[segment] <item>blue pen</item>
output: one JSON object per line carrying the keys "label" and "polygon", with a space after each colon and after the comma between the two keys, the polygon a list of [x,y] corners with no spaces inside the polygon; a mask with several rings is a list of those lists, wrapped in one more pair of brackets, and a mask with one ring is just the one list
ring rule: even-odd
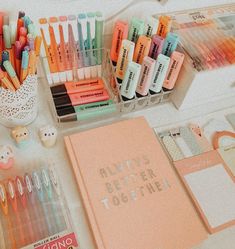
{"label": "blue pen", "polygon": [[33,172],[32,177],[33,175],[33,180],[38,199],[41,204],[46,221],[49,233],[49,235],[53,235],[53,228],[50,219],[48,211],[48,207],[47,207],[45,195],[42,187],[42,183],[38,172]]}
{"label": "blue pen", "polygon": [[54,198],[53,197],[53,192],[51,183],[48,171],[47,169],[42,169],[41,173],[42,175],[42,182],[44,187],[47,194],[48,199],[51,204],[52,210],[53,215],[55,219],[57,229],[56,232],[57,233],[62,231],[66,229],[65,228],[63,220],[63,215],[62,218],[59,214],[59,211],[57,207],[57,204]]}
{"label": "blue pen", "polygon": [[162,55],[163,54],[169,57],[171,56],[171,55],[176,49],[179,42],[179,38],[177,34],[175,33],[171,33],[170,31],[167,35],[165,40],[164,43],[162,51]]}
{"label": "blue pen", "polygon": [[82,52],[84,61],[85,71],[85,78],[91,78],[91,74],[89,66],[90,66],[89,49],[89,43],[87,29],[87,18],[86,14],[79,14],[78,17],[78,31],[79,37],[80,51]]}

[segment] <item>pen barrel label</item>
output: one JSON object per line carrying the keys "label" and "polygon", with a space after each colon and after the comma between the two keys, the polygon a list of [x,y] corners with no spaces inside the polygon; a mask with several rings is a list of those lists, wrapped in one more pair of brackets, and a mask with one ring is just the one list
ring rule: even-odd
{"label": "pen barrel label", "polygon": [[135,74],[132,72],[130,72],[127,83],[125,91],[127,92],[125,93],[128,93],[130,86],[131,82],[133,79]]}

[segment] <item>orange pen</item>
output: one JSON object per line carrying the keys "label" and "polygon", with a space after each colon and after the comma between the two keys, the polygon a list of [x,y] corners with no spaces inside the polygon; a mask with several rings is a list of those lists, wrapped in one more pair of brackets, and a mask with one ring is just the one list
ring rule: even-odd
{"label": "orange pen", "polygon": [[38,20],[41,26],[40,29],[42,36],[43,41],[45,50],[45,54],[47,58],[52,78],[54,83],[58,83],[60,81],[59,79],[57,63],[56,62],[54,50],[52,48],[50,44],[51,44],[49,32],[49,26],[46,18],[42,18]]}
{"label": "orange pen", "polygon": [[15,238],[13,234],[13,228],[10,217],[9,216],[9,208],[8,204],[6,191],[5,187],[1,182],[0,184],[0,201],[2,212],[3,213],[5,218],[6,218],[7,224],[7,229],[5,230],[4,231],[9,234],[8,235],[7,237],[9,238],[11,246],[12,249],[16,249],[16,243]]}
{"label": "orange pen", "polygon": [[15,92],[15,88],[12,83],[11,83],[7,77],[5,72],[1,69],[0,70],[0,80],[3,85],[8,89],[14,92]]}
{"label": "orange pen", "polygon": [[35,51],[31,50],[29,53],[29,57],[28,70],[28,75],[34,75],[36,71],[36,55]]}
{"label": "orange pen", "polygon": [[[14,212],[16,220],[16,225],[17,235],[19,235],[19,242],[18,240],[19,245],[16,245],[20,247],[21,247],[25,245],[25,241],[23,229],[22,224],[23,226],[23,221],[21,222],[19,210],[17,201],[17,197],[15,188],[14,181],[10,179],[7,182],[7,191],[9,196],[9,200],[11,204],[13,212]],[[18,233],[19,231],[19,234]]]}

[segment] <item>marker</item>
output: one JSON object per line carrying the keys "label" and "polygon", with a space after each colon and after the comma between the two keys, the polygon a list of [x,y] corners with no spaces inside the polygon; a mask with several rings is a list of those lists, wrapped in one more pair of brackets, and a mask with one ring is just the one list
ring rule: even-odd
{"label": "marker", "polygon": [[50,17],[49,20],[49,33],[51,42],[51,46],[55,55],[56,63],[58,67],[59,71],[59,77],[61,82],[65,82],[66,81],[65,64],[65,55],[60,52],[60,43],[59,24],[57,17]]}
{"label": "marker", "polygon": [[117,21],[115,24],[114,30],[113,32],[112,43],[110,53],[110,57],[113,63],[113,65],[116,65],[120,51],[121,47],[122,40],[127,39],[128,35],[128,23],[123,21]]}
{"label": "marker", "polygon": [[171,28],[172,21],[170,16],[160,16],[159,19],[159,24],[157,34],[158,35],[164,38],[165,38],[168,32],[170,32]]}
{"label": "marker", "polygon": [[141,65],[134,62],[129,62],[127,68],[124,79],[121,86],[121,94],[123,98],[123,100],[129,100],[134,98],[135,96],[135,92],[138,82],[140,74],[141,69]]}
{"label": "marker", "polygon": [[176,50],[179,40],[179,38],[177,34],[175,33],[168,33],[165,40],[162,51],[162,55],[163,54],[169,57],[170,57],[172,53]]}
{"label": "marker", "polygon": [[17,33],[16,27],[16,23],[12,21],[11,20],[9,25],[10,31],[10,36],[12,48],[14,46],[16,39],[16,31]]}
{"label": "marker", "polygon": [[16,220],[15,221],[18,232],[17,235],[19,235],[19,237],[17,241],[19,243],[17,243],[19,247],[23,247],[24,246],[26,241],[25,240],[24,231],[23,233],[22,225],[23,221],[21,221],[20,216],[20,212],[17,201],[16,189],[15,188],[14,181],[10,179],[9,179],[7,183],[7,191],[9,196],[9,200],[11,204],[12,209],[15,215]]}
{"label": "marker", "polygon": [[69,94],[56,98],[54,98],[54,101],[56,108],[61,108],[70,106],[74,106],[91,103],[95,102],[108,100],[110,98],[108,93],[106,89],[102,89],[100,90],[96,90],[79,93],[73,94]]}
{"label": "marker", "polygon": [[[52,78],[53,83],[59,83],[60,79],[59,80],[58,68],[56,62],[55,55],[53,49],[51,48],[51,44],[49,32],[49,26],[47,22],[47,19],[43,18],[41,18],[40,20],[39,18],[40,29],[44,45],[44,47],[41,51],[41,53],[42,57],[46,57],[48,61],[48,63],[50,70],[50,75],[47,74],[47,78],[50,82]],[[47,66],[45,62],[45,67]]]}
{"label": "marker", "polygon": [[183,64],[184,59],[185,55],[179,52],[175,51],[172,54],[170,59],[171,59],[170,65],[167,74],[167,76],[163,85],[164,88],[168,90],[170,90],[174,87],[179,74],[181,68]]}
{"label": "marker", "polygon": [[34,50],[32,50],[29,52],[29,56],[28,69],[28,75],[35,75],[36,71],[36,54]]}
{"label": "marker", "polygon": [[33,37],[34,39],[37,35],[37,33],[35,25],[32,23],[31,22],[28,26],[28,34],[31,34]]}
{"label": "marker", "polygon": [[2,212],[6,220],[7,224],[7,229],[4,229],[4,233],[8,235],[6,237],[10,240],[10,244],[12,249],[16,249],[16,245],[15,236],[13,234],[13,227],[9,214],[9,208],[7,198],[6,190],[3,184],[4,183],[0,183],[0,204]]}
{"label": "marker", "polygon": [[139,36],[144,34],[145,25],[144,21],[135,17],[134,16],[131,20],[131,24],[129,30],[128,36],[128,40],[132,41],[132,42],[136,43],[139,37]]}
{"label": "marker", "polygon": [[9,52],[9,56],[11,63],[13,66],[13,68],[15,64],[14,59],[14,57],[11,45],[11,39],[10,30],[8,25],[4,25],[3,28],[3,37],[4,39],[5,49]]}
{"label": "marker", "polygon": [[24,188],[23,180],[22,178],[17,176],[15,180],[16,188],[20,202],[23,208],[24,216],[25,214],[24,219],[25,219],[24,221],[27,225],[28,226],[28,230],[26,234],[29,235],[29,239],[27,240],[27,244],[30,244],[34,242],[35,240],[34,232],[33,227],[31,221],[31,220],[28,209],[31,207],[29,205],[28,207],[26,195]]}
{"label": "marker", "polygon": [[155,68],[155,60],[147,56],[145,57],[144,58],[143,63],[142,63],[140,75],[136,90],[137,93],[142,96],[146,96],[148,93],[152,79],[154,70]]}
{"label": "marker", "polygon": [[22,48],[21,43],[18,41],[16,41],[15,44],[15,67],[17,75],[20,76],[21,58],[21,56]]}
{"label": "marker", "polygon": [[24,16],[23,18],[24,24],[24,26],[27,30],[28,28],[28,26],[32,23],[31,19],[27,16]]}
{"label": "marker", "polygon": [[4,61],[3,65],[5,68],[7,72],[10,77],[13,84],[16,89],[19,89],[20,87],[20,83],[15,71],[10,62],[11,61]]}
{"label": "marker", "polygon": [[95,29],[95,45],[97,60],[97,71],[98,77],[101,77],[102,73],[102,53],[103,43],[104,25],[104,20],[103,16],[101,12],[96,12]]}
{"label": "marker", "polygon": [[159,20],[150,16],[148,16],[146,21],[145,23],[145,27],[144,32],[143,34],[149,37],[151,37],[157,33],[158,28],[159,24]]}
{"label": "marker", "polygon": [[135,48],[133,59],[133,61],[139,64],[142,64],[142,62],[145,56],[147,56],[149,53],[150,48],[151,44],[151,38],[143,35],[139,37]]}
{"label": "marker", "polygon": [[128,40],[122,40],[122,43],[118,59],[116,68],[116,72],[115,72],[117,79],[117,80],[120,84],[124,78],[128,63],[132,61],[133,59],[135,45],[134,42],[132,42]]}
{"label": "marker", "polygon": [[152,37],[151,48],[150,46],[149,57],[150,57],[156,60],[158,56],[162,51],[165,39],[157,35],[153,35]]}
{"label": "marker", "polygon": [[170,58],[162,54],[159,54],[158,58],[157,58],[155,67],[152,80],[150,86],[150,93],[159,93],[161,90],[167,73],[169,66],[170,62]]}
{"label": "marker", "polygon": [[[83,42],[79,40],[78,27],[76,16],[72,15],[71,15],[69,16],[68,17],[68,21],[69,25],[68,28],[69,40],[70,54],[73,54],[72,63],[73,69],[74,67],[77,71],[76,72],[77,77],[79,80],[83,80],[88,73],[89,75],[89,70],[85,70],[83,66],[88,65],[88,61],[86,60],[88,57],[85,58],[84,54],[85,52],[80,47],[82,43]],[[86,31],[87,30],[83,31],[86,32]]]}
{"label": "marker", "polygon": [[105,100],[107,101],[102,101],[86,104],[76,106],[72,106],[64,108],[60,108],[56,109],[57,113],[61,120],[61,122],[79,121],[86,120],[92,118],[94,118],[101,115],[105,115],[116,112],[116,105],[115,107],[113,100]]}
{"label": "marker", "polygon": [[6,74],[1,68],[0,71],[0,80],[4,86],[11,91],[15,92],[15,88],[6,76]]}
{"label": "marker", "polygon": [[62,95],[78,93],[85,92],[89,91],[100,90],[104,88],[104,84],[102,79],[100,78],[95,78],[97,79],[81,80],[83,81],[73,82],[67,82],[63,84],[51,87],[51,92],[54,98]]}
{"label": "marker", "polygon": [[66,71],[65,70],[67,82],[68,81],[72,81],[73,79],[73,75],[71,61],[72,60],[71,57],[73,55],[69,53],[69,46],[68,42],[69,42],[68,30],[68,26],[67,17],[65,16],[60,16],[59,19],[60,25],[59,25],[60,43],[60,51],[62,55],[62,59],[64,58],[65,67]]}

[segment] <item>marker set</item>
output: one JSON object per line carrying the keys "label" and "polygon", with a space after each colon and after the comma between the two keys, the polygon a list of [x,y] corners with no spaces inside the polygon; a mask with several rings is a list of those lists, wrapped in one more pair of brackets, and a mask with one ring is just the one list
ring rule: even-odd
{"label": "marker set", "polygon": [[171,32],[171,17],[167,16],[160,16],[158,20],[149,16],[145,22],[143,20],[133,17],[130,24],[124,21],[117,21],[115,24],[110,55],[112,62],[115,67],[115,74],[118,82],[121,86],[121,95],[123,100],[130,100],[136,97],[134,96],[140,97],[146,96],[149,94],[154,94],[162,92],[162,88],[166,91],[172,90],[175,84],[182,65],[184,60],[184,54],[175,50],[179,42],[179,36],[176,34]]}
{"label": "marker set", "polygon": [[23,175],[16,175],[0,181],[0,249],[11,249],[22,248],[26,249],[37,248],[46,248],[53,243],[54,244],[61,243],[65,238],[69,238],[70,244],[65,246],[74,246],[73,249],[78,246],[74,233],[72,231],[62,192],[60,188],[54,167],[49,167],[35,168],[33,171],[27,172]]}
{"label": "marker set", "polygon": [[0,61],[1,59],[0,77],[1,87],[8,89],[14,92],[19,89],[28,75],[35,75],[37,62],[40,51],[41,41],[41,37],[36,34],[35,27],[33,23],[29,17],[25,15],[25,13],[20,11],[18,17],[17,22],[9,21],[9,15],[0,12]]}
{"label": "marker set", "polygon": [[43,64],[49,85],[65,82],[77,81],[101,76],[102,51],[103,45],[103,38],[104,22],[102,14],[99,12],[91,13],[81,13],[76,16],[74,15],[45,18],[40,18],[39,21],[40,30],[42,35],[44,47],[41,52],[41,56],[43,57]]}

